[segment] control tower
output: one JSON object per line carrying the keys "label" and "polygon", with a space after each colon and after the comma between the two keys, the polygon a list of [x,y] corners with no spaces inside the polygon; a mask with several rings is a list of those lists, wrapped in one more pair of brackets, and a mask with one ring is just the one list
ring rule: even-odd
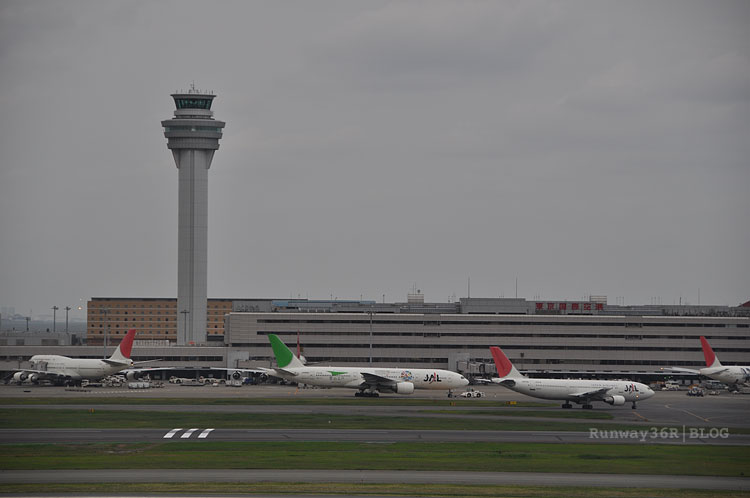
{"label": "control tower", "polygon": [[178,172],[178,294],[176,324],[177,324],[177,345],[204,344],[207,339],[206,317],[207,299],[207,264],[208,172],[215,152],[219,147],[219,142],[225,122],[214,120],[211,105],[216,95],[199,91],[193,87],[186,93],[172,93],[176,108],[173,119],[162,121],[168,148],[172,151]]}

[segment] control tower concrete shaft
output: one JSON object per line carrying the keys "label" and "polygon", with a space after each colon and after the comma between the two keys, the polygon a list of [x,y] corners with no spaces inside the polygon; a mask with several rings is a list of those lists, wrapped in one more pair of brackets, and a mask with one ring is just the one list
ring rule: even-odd
{"label": "control tower concrete shaft", "polygon": [[177,345],[205,344],[207,340],[206,314],[207,302],[207,250],[208,172],[215,152],[219,147],[219,142],[225,122],[214,120],[211,105],[215,95],[198,91],[193,88],[186,93],[172,94],[176,107],[173,119],[162,121],[168,148],[172,151],[178,171],[178,295],[176,323],[177,327]]}

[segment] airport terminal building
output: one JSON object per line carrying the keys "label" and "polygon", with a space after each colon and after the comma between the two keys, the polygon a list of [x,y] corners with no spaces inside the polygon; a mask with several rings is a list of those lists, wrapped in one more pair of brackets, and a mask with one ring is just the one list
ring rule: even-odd
{"label": "airport terminal building", "polygon": [[266,336],[273,332],[292,347],[300,340],[302,353],[310,363],[364,366],[410,365],[414,367],[452,369],[471,377],[495,374],[495,368],[489,350],[490,346],[500,346],[521,371],[548,376],[579,376],[638,377],[647,380],[662,374],[659,368],[674,366],[697,368],[705,367],[699,337],[706,336],[724,364],[747,364],[750,353],[750,307],[658,306],[629,307],[608,305],[600,299],[589,301],[528,301],[524,299],[472,298],[453,303],[423,303],[418,298],[406,303],[383,304],[360,302],[341,303],[300,301],[277,301],[272,312],[244,311],[251,303],[235,302],[234,311],[226,316],[225,341],[230,350],[247,352],[248,358],[238,362],[238,366],[267,366],[270,350]]}
{"label": "airport terminal building", "polygon": [[[608,305],[605,298],[594,297],[585,301],[548,301],[507,298],[464,298],[452,303],[425,303],[422,294],[410,294],[406,302],[392,303],[360,301],[289,299],[209,299],[208,341],[205,345],[175,346],[175,328],[180,325],[175,299],[93,298],[89,303],[88,346],[56,346],[54,354],[98,358],[113,349],[128,328],[140,330],[132,352],[134,361],[159,360],[152,365],[179,366],[196,373],[206,367],[249,368],[274,366],[267,334],[276,334],[294,350],[299,340],[301,351],[309,363],[360,366],[397,366],[450,369],[471,377],[493,376],[495,369],[488,347],[500,345],[519,369],[531,375],[626,378],[649,381],[663,377],[662,367],[680,366],[695,369],[705,367],[699,337],[706,336],[724,365],[747,364],[750,358],[750,303],[740,306],[630,306]],[[0,370],[18,369],[32,354],[51,353],[49,340],[43,346],[0,335]]]}

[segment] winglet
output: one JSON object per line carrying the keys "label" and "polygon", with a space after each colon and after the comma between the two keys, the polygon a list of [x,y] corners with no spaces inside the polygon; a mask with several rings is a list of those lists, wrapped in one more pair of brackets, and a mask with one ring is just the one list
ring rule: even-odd
{"label": "winglet", "polygon": [[705,360],[707,368],[717,367],[721,367],[722,366],[708,342],[703,335],[700,338]]}
{"label": "winglet", "polygon": [[499,347],[493,346],[490,349],[500,378],[509,377],[523,377],[523,375],[517,370]]}
{"label": "winglet", "polygon": [[274,334],[269,334],[268,337],[277,362],[278,368],[283,369],[289,367],[295,368],[298,367],[303,367],[304,365],[280,339]]}

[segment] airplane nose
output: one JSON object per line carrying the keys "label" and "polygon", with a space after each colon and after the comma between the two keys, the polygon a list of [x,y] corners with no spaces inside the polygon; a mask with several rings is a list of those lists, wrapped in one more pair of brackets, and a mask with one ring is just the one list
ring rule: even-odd
{"label": "airplane nose", "polygon": [[469,382],[465,377],[461,377],[461,385],[464,386],[468,385],[469,383]]}

